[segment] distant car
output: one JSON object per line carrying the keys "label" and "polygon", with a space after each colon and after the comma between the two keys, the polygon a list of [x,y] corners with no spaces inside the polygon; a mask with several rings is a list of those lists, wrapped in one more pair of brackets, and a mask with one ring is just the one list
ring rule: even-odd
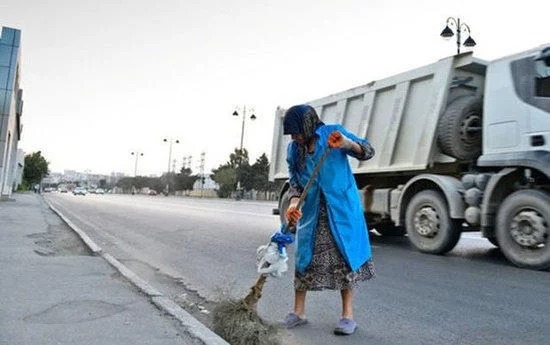
{"label": "distant car", "polygon": [[96,194],[103,194],[105,193],[104,189],[100,188],[97,188],[95,191]]}
{"label": "distant car", "polygon": [[67,188],[63,187],[61,187],[57,190],[61,193],[66,193],[68,192]]}
{"label": "distant car", "polygon": [[72,192],[73,192],[73,195],[86,195],[87,192],[85,188],[83,187],[75,187]]}
{"label": "distant car", "polygon": [[152,189],[151,188],[148,192],[148,195],[157,195],[157,191]]}

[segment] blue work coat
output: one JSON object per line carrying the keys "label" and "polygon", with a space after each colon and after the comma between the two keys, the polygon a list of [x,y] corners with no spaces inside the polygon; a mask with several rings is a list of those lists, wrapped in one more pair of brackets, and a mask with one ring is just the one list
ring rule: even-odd
{"label": "blue work coat", "polygon": [[[329,225],[340,253],[353,272],[371,258],[371,250],[368,236],[368,232],[359,194],[348,160],[349,150],[338,148],[340,149],[331,149],[304,200],[302,207],[302,216],[297,224],[295,264],[298,272],[303,273],[311,262],[314,246],[314,236],[319,216],[321,192],[325,196]],[[350,139],[359,143],[368,143],[368,141],[360,138],[348,131],[342,125],[322,125],[315,131],[318,136],[313,153],[306,154],[305,167],[300,169],[298,146],[294,141],[290,142],[287,151],[287,161],[289,169],[289,182],[293,185],[297,184],[303,189],[306,185],[317,163],[328,145],[327,140],[331,132],[337,130]]]}

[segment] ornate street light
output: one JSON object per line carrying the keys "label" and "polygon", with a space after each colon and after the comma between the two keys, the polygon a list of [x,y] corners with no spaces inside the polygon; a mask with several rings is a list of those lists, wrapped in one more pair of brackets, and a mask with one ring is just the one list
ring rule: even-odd
{"label": "ornate street light", "polygon": [[137,172],[138,160],[139,156],[143,156],[144,154],[144,153],[136,151],[132,152],[131,151],[131,155],[135,156],[134,176],[135,177],[137,176]]}
{"label": "ornate street light", "polygon": [[170,138],[165,138],[164,137],[163,142],[168,142],[169,144],[169,150],[168,163],[166,179],[167,177],[167,183],[165,189],[165,195],[167,196],[169,193],[169,182],[171,170],[170,164],[171,166],[172,152],[172,145],[174,144],[178,144],[180,140],[176,139]]}
{"label": "ornate street light", "polygon": [[172,149],[172,145],[174,144],[178,144],[179,142],[179,140],[177,139],[169,138],[165,138],[164,137],[163,142],[168,142],[169,144],[169,150],[168,163],[167,172],[170,173],[171,171],[171,166],[170,168],[171,163]]}
{"label": "ornate street light", "polygon": [[[449,17],[446,22],[446,26],[441,33],[440,36],[447,39],[453,37],[456,33],[457,41],[456,39],[457,47],[457,54],[460,54],[460,46],[462,45],[466,47],[472,47],[476,45],[476,42],[471,38],[470,29],[468,25],[464,23],[461,23],[460,18]],[[461,35],[464,31],[468,36],[464,42],[461,42]]]}
{"label": "ornate street light", "polygon": [[[240,168],[242,162],[243,148],[244,134],[245,126],[245,122],[247,115],[247,110],[246,106],[243,106],[242,111],[242,125],[241,129],[240,148],[239,162],[238,163]],[[241,190],[241,184],[240,177],[238,177],[237,186],[237,196],[238,200],[241,196],[238,194]],[[257,118],[254,113],[252,109],[248,109],[248,111],[253,113],[249,116],[249,119],[253,121]],[[237,110],[235,110],[232,115],[235,116],[240,116]]]}
{"label": "ornate street light", "polygon": [[[243,144],[244,134],[245,124],[245,120],[247,116],[247,111],[246,106],[243,106],[242,125],[241,131],[240,148],[242,154]],[[256,118],[256,116],[252,113],[249,118],[251,119],[249,120],[255,120]],[[238,111],[236,110],[235,110],[232,115],[238,117],[239,115]],[[253,113],[253,110],[251,109],[247,110],[250,112],[251,110]]]}

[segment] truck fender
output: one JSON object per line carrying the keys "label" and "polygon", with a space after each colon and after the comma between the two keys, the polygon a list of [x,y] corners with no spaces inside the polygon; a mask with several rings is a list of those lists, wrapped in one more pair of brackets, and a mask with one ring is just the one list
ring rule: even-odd
{"label": "truck fender", "polygon": [[521,173],[520,168],[505,168],[495,174],[491,175],[491,176],[484,191],[483,200],[481,204],[481,222],[480,222],[482,234],[486,237],[490,237],[494,236],[495,217],[498,210],[498,207],[505,197],[512,192],[511,188],[520,177],[517,175]]}
{"label": "truck fender", "polygon": [[449,210],[450,217],[454,219],[463,219],[465,207],[462,195],[464,191],[460,180],[450,176],[431,174],[422,174],[416,176],[407,182],[399,198],[397,209],[398,219],[394,219],[397,226],[403,226],[405,222],[404,221],[406,209],[409,202],[416,193],[428,189],[440,191],[445,197]]}

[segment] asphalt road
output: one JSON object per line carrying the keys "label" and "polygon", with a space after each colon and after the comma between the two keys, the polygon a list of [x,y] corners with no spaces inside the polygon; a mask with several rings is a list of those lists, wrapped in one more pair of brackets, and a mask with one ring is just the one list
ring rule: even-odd
{"label": "asphalt road", "polygon": [[[425,255],[412,249],[405,238],[372,238],[377,277],[361,286],[355,293],[355,315],[359,328],[354,336],[342,338],[331,334],[341,311],[339,292],[329,291],[309,293],[307,301],[308,325],[282,334],[285,344],[465,344],[550,344],[550,272],[531,271],[514,267],[488,242],[475,234],[464,234],[457,247],[445,256]],[[278,217],[270,215],[275,203],[241,201],[117,195],[92,195],[80,196],[52,193],[44,196],[91,237],[97,244],[179,303],[195,310],[194,315],[205,324],[209,324],[208,310],[218,301],[229,297],[242,298],[257,277],[255,262],[256,248],[268,241],[271,234],[279,228]],[[277,322],[293,307],[292,272],[288,272],[284,277],[268,279],[259,306],[259,313],[265,320]]]}

